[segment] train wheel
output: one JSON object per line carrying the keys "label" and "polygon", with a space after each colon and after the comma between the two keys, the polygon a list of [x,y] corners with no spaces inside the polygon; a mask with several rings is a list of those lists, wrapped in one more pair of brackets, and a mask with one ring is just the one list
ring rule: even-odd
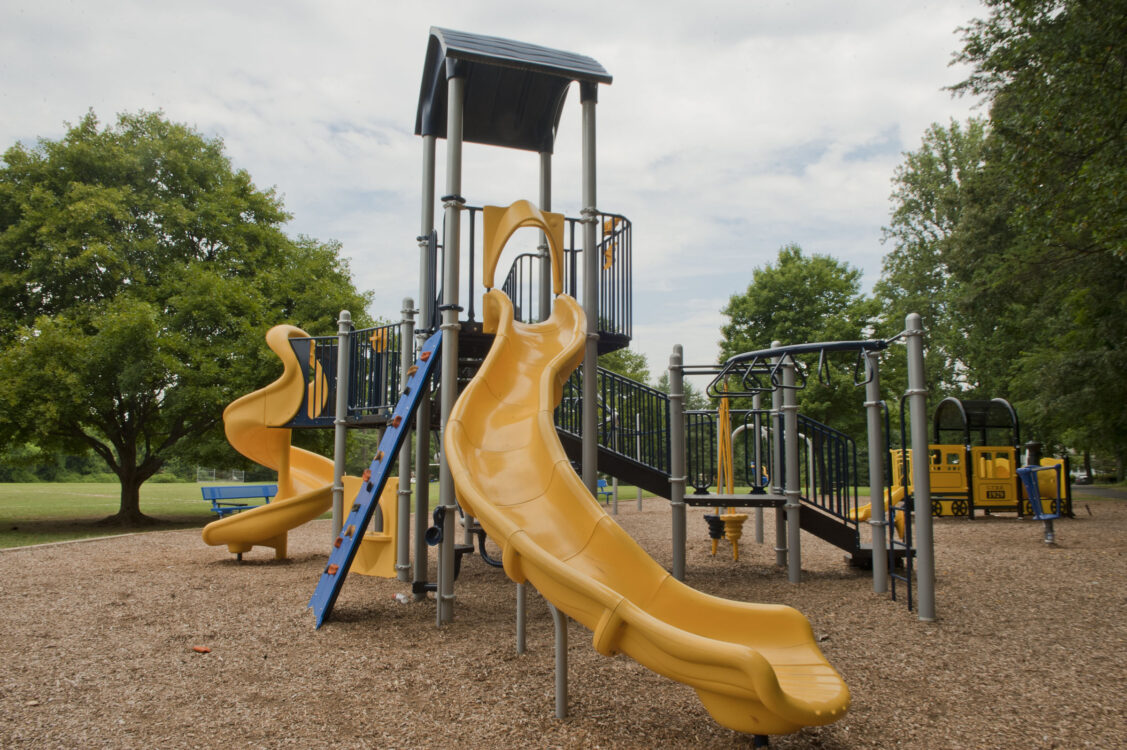
{"label": "train wheel", "polygon": [[964,516],[968,515],[969,505],[966,500],[957,500],[952,503],[952,515],[959,516]]}

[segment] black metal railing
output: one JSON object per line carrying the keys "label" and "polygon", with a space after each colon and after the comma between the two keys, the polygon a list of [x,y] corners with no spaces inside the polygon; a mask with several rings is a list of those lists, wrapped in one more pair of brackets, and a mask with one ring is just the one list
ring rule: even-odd
{"label": "black metal railing", "polygon": [[350,338],[348,413],[347,418],[351,421],[363,422],[385,417],[398,400],[400,389],[400,333],[398,323],[353,331]]}
{"label": "black metal railing", "polygon": [[531,323],[539,320],[542,301],[541,277],[545,269],[539,253],[524,252],[515,258],[501,288],[513,303],[515,319],[520,322]]}
{"label": "black metal railing", "polygon": [[686,484],[699,494],[707,493],[709,487],[717,486],[718,451],[717,446],[717,412],[713,410],[686,410],[685,415],[686,441]]}
{"label": "black metal railing", "polygon": [[[597,405],[598,446],[615,454],[667,475],[670,469],[669,452],[669,398],[664,392],[599,367],[596,394]],[[555,424],[561,430],[578,437],[582,431],[582,370],[577,370],[565,383],[561,402],[555,413]]]}
{"label": "black metal railing", "polygon": [[[395,407],[400,387],[400,337],[398,323],[353,331],[349,339],[349,382],[347,422],[361,424],[380,420]],[[338,336],[333,336],[290,338],[290,344],[300,364],[305,385],[302,404],[289,425],[295,427],[324,427],[333,425],[336,412]]]}
{"label": "black metal railing", "polygon": [[858,454],[855,441],[848,435],[802,415],[798,415],[799,446],[802,499],[818,508],[857,529],[856,512],[858,505]]}
{"label": "black metal railing", "polygon": [[[599,212],[596,217],[598,239],[595,249],[599,256],[598,294],[599,314],[597,329],[600,334],[630,339],[632,335],[632,224],[622,215]],[[528,322],[539,318],[540,272],[540,252],[519,253],[506,275],[502,287],[519,312],[518,319]],[[477,230],[483,223],[480,218],[482,207],[466,206],[468,230],[462,240],[468,256],[468,269],[464,269],[465,296],[461,298],[467,322],[476,322],[480,285],[477,266],[482,241]],[[582,219],[566,218],[564,232],[563,291],[578,300],[582,291]],[[429,242],[428,265],[434,293],[425,297],[432,299],[431,319],[433,327],[439,324],[438,308],[441,304],[442,270],[444,249],[435,232]]]}
{"label": "black metal railing", "polygon": [[[733,450],[733,483],[738,488],[747,488],[754,492],[764,492],[769,485],[773,433],[771,429],[772,412],[768,410],[745,410],[733,409],[730,413],[732,433],[729,437]],[[687,484],[700,494],[718,486],[718,419],[716,410],[694,410],[685,412],[686,432],[686,468]]]}

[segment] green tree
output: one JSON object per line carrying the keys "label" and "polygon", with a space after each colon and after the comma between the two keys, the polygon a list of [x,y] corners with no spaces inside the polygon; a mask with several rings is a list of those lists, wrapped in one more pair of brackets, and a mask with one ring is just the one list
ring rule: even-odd
{"label": "green tree", "polygon": [[[971,118],[964,126],[953,120],[946,126],[935,123],[928,129],[918,150],[906,153],[893,178],[891,223],[883,229],[882,241],[893,246],[883,259],[881,277],[873,289],[880,306],[878,333],[888,338],[903,329],[906,315],[913,312],[921,314],[927,345],[926,369],[929,388],[939,398],[970,386],[971,364],[967,356],[967,337],[973,327],[960,306],[963,290],[951,270],[953,238],[962,219],[967,199],[967,184],[983,167],[986,132],[984,120]],[[903,357],[886,357],[881,378],[889,388],[902,392],[907,383]]]}
{"label": "green tree", "polygon": [[598,361],[599,366],[635,381],[645,384],[650,384],[650,376],[649,364],[644,354],[626,348],[613,351],[599,356]]}
{"label": "green tree", "polygon": [[953,90],[985,97],[989,103],[991,127],[999,142],[996,160],[1004,167],[1013,201],[1010,223],[1030,246],[1042,251],[1076,254],[1107,253],[1127,257],[1127,214],[1122,210],[1127,197],[1127,100],[1124,83],[1127,78],[1127,5],[1120,0],[985,0],[991,14],[963,28],[964,46],[958,60],[973,65],[973,73]]}
{"label": "green tree", "polygon": [[[781,247],[776,262],[753,271],[752,280],[745,293],[733,295],[722,312],[730,320],[722,328],[721,355],[725,359],[739,353],[768,348],[775,339],[785,344],[863,339],[876,312],[873,301],[861,292],[861,271],[824,254],[805,255],[797,244]],[[853,386],[854,358],[827,361],[828,385],[816,377],[817,360],[808,364],[809,377],[805,388],[799,392],[799,404],[803,414],[855,436],[863,435],[864,416],[861,407],[862,390]]]}
{"label": "green tree", "polygon": [[983,170],[968,184],[968,202],[952,248],[952,271],[964,289],[962,308],[978,322],[967,353],[1006,395],[1020,407],[1029,435],[1116,455],[1121,477],[1127,467],[1127,397],[1121,375],[1125,366],[1127,275],[1127,214],[1123,210],[1127,188],[1127,93],[1127,4],[1111,0],[988,0],[989,15],[964,28],[964,48],[958,59],[973,65],[973,73],[954,90],[985,97],[991,117]]}
{"label": "green tree", "polygon": [[367,298],[355,290],[338,244],[288,238],[280,228],[289,217],[274,191],[257,190],[246,171],[233,169],[218,139],[209,139],[156,113],[123,114],[113,126],[101,128],[91,112],[57,141],[40,140],[34,149],[17,144],[4,154],[0,182],[0,438],[76,453],[94,450],[121,482],[121,510],[107,521],[130,524],[146,522],[139,505],[139,487],[173,457],[231,456],[219,429],[223,407],[234,398],[271,380],[278,368],[262,337],[267,327],[286,321],[316,331],[333,330],[336,311],[349,308],[363,321]]}

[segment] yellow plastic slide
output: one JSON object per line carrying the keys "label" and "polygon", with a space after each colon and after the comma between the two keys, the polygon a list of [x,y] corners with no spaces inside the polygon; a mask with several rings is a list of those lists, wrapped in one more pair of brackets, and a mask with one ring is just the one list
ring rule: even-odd
{"label": "yellow plastic slide", "polygon": [[[890,489],[886,488],[884,492],[884,500],[885,514],[887,519],[890,507],[894,507],[904,500],[904,486],[895,486]],[[871,503],[859,507],[852,515],[857,522],[870,521],[872,509]],[[902,540],[905,534],[903,513],[898,512],[894,521],[899,536]]]}
{"label": "yellow plastic slide", "polygon": [[461,504],[503,548],[504,570],[516,582],[529,581],[554,605],[592,631],[595,650],[606,655],[625,653],[649,669],[693,687],[714,719],[733,730],[758,734],[790,733],[804,726],[829,724],[843,716],[850,702],[849,690],[817,646],[808,620],[796,610],[787,606],[735,602],[703,594],[674,579],[603,511],[571,467],[555,432],[552,412],[561,399],[562,384],[582,359],[585,336],[585,314],[572,297],[558,295],[550,320],[535,324],[514,323],[512,303],[504,293],[493,288],[484,298],[485,328],[497,336],[479,372],[458,399],[446,429],[444,444]]}
{"label": "yellow plastic slide", "polygon": [[[278,494],[271,503],[209,523],[202,531],[203,542],[214,546],[226,544],[231,553],[242,554],[257,545],[275,548],[276,559],[286,558],[288,531],[316,518],[331,509],[334,462],[322,456],[291,445],[291,429],[276,426],[288,423],[301,406],[306,388],[300,365],[289,343],[289,338],[305,338],[309,335],[294,326],[278,325],[266,334],[267,343],[283,362],[284,370],[280,378],[264,388],[241,397],[228,405],[223,414],[226,435],[230,444],[243,455],[278,472]],[[344,476],[344,495],[346,499],[355,497],[360,487],[361,478]],[[384,498],[395,498],[397,482],[389,482],[380,498],[384,508],[389,507]],[[389,566],[385,558],[373,564],[386,571]],[[394,557],[394,544],[379,544],[390,549]]]}

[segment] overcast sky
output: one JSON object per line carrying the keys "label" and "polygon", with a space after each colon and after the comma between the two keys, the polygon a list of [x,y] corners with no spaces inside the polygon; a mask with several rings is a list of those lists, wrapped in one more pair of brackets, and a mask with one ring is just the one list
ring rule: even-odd
{"label": "overcast sky", "polygon": [[[666,365],[672,343],[685,344],[687,362],[715,361],[724,304],[787,242],[843,260],[864,271],[866,291],[879,276],[892,174],[904,151],[916,149],[928,124],[969,116],[975,101],[952,98],[944,88],[964,78],[966,70],[949,64],[960,43],[957,28],[986,13],[971,0],[731,0],[536,3],[308,0],[156,2],[149,0],[0,0],[0,146],[58,137],[91,107],[104,123],[121,111],[156,110],[223,140],[234,166],[248,170],[259,187],[275,187],[294,217],[287,231],[342,241],[359,287],[375,292],[373,315],[397,319],[402,297],[416,295],[422,147],[412,128],[430,26],[504,37],[592,56],[614,76],[613,85],[601,87],[598,108],[598,207],[628,216],[634,223],[635,349],[646,354],[655,377]],[[512,150],[467,146],[463,192],[471,204],[504,203],[537,196],[537,156]],[[561,121],[554,164],[554,210],[579,216],[579,96],[572,90]],[[444,186],[440,148],[438,194]]]}

